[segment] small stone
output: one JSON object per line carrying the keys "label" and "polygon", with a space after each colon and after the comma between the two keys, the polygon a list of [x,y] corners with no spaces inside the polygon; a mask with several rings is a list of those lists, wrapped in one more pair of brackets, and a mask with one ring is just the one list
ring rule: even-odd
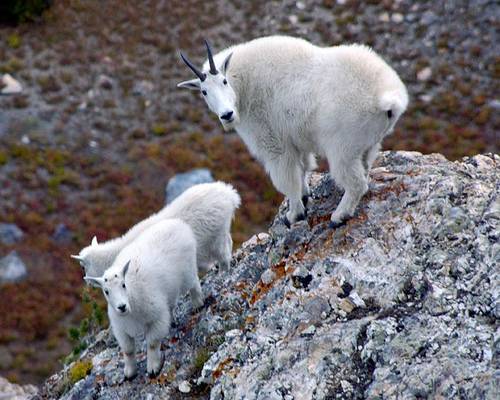
{"label": "small stone", "polygon": [[21,139],[21,143],[25,144],[26,145],[30,144],[30,139],[28,135],[23,135]]}
{"label": "small stone", "polygon": [[264,285],[270,285],[273,281],[275,277],[275,274],[273,270],[271,269],[267,269],[261,276],[261,280]]}
{"label": "small stone", "polygon": [[362,298],[355,292],[351,292],[349,296],[348,297],[351,302],[357,307],[361,307],[362,308],[366,307],[366,305]]}
{"label": "small stone", "polygon": [[432,70],[430,67],[426,67],[424,68],[418,72],[417,73],[417,79],[420,81],[425,81],[429,80],[432,75]]}
{"label": "small stone", "polygon": [[385,23],[389,22],[390,18],[388,13],[386,12],[384,12],[380,14],[378,19],[380,19],[378,20]]}
{"label": "small stone", "polygon": [[402,14],[398,13],[393,13],[395,14],[392,14],[391,20],[396,23],[400,23],[404,20],[404,16]]}
{"label": "small stone", "polygon": [[354,303],[348,298],[343,298],[339,305],[339,306],[341,309],[347,313],[351,313],[355,308],[356,307]]}
{"label": "small stone", "polygon": [[309,326],[301,332],[301,336],[313,336],[316,331],[316,327],[313,325],[311,325]]}
{"label": "small stone", "polygon": [[1,86],[0,94],[8,95],[9,94],[16,94],[22,92],[22,87],[20,83],[16,80],[9,74],[4,74],[2,77],[1,82]]}
{"label": "small stone", "polygon": [[0,260],[0,283],[18,282],[24,279],[27,275],[27,270],[25,265],[21,259],[17,254],[17,252],[13,251],[1,259]]}
{"label": "small stone", "polygon": [[195,169],[188,172],[182,173],[177,174],[170,179],[166,187],[166,204],[170,203],[187,189],[197,184],[204,183],[209,183],[214,181],[213,177],[210,171],[207,169],[201,168],[203,169]]}
{"label": "small stone", "polygon": [[107,90],[111,90],[113,86],[113,82],[112,82],[111,78],[105,75],[100,75],[97,80],[97,85],[101,88]]}
{"label": "small stone", "polygon": [[23,231],[15,224],[4,223],[0,223],[0,242],[5,245],[11,245],[15,243],[20,241],[24,235]]}
{"label": "small stone", "polygon": [[148,94],[154,90],[154,86],[152,82],[145,80],[144,80],[137,82],[134,86],[132,92],[133,95],[140,96],[144,96]]}
{"label": "small stone", "polygon": [[298,19],[297,15],[290,15],[288,18],[290,23],[293,25],[297,24],[298,20]]}
{"label": "small stone", "polygon": [[421,100],[425,103],[430,103],[432,100],[433,96],[429,94],[422,94],[424,95],[420,95],[419,98]]}
{"label": "small stone", "polygon": [[191,387],[188,381],[185,380],[181,382],[178,387],[179,391],[183,393],[190,393],[191,389]]}
{"label": "small stone", "polygon": [[56,227],[52,236],[55,241],[62,243],[68,243],[72,241],[73,236],[72,232],[68,229],[66,225],[62,223],[61,223],[56,226]]}
{"label": "small stone", "polygon": [[306,9],[305,8],[305,4],[301,1],[297,1],[296,4],[297,9],[302,10]]}

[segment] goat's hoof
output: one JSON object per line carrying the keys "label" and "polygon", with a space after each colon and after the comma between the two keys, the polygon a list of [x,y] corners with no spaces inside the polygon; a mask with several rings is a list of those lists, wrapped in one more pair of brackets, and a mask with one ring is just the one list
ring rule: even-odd
{"label": "goat's hoof", "polygon": [[309,195],[304,195],[303,197],[302,195],[301,201],[302,199],[302,203],[304,207],[308,207],[307,206],[309,199]]}
{"label": "goat's hoof", "polygon": [[158,376],[160,373],[162,369],[164,364],[165,358],[164,354],[162,352],[161,360],[158,369],[153,369],[152,371],[148,371],[148,376],[151,380],[152,379]]}
{"label": "goat's hoof", "polygon": [[291,226],[290,222],[286,216],[284,216],[283,221],[284,224],[289,230]]}
{"label": "goat's hoof", "polygon": [[128,376],[126,374],[124,377],[124,381],[131,381],[138,375],[137,371],[132,374]]}
{"label": "goat's hoof", "polygon": [[331,229],[335,229],[340,227],[346,224],[347,218],[339,221],[331,221],[329,224],[329,228]]}
{"label": "goat's hoof", "polygon": [[307,212],[305,210],[305,212],[298,215],[296,219],[296,222],[299,221],[305,220],[306,216],[307,216]]}
{"label": "goat's hoof", "polygon": [[204,308],[207,308],[216,303],[216,300],[214,296],[212,295],[210,295],[206,297],[204,301]]}

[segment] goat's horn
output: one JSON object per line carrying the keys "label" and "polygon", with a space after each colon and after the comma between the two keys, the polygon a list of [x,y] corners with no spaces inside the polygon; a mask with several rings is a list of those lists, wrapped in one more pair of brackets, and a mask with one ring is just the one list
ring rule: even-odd
{"label": "goat's horn", "polygon": [[83,261],[85,259],[79,255],[70,255],[70,257],[79,261]]}
{"label": "goat's horn", "polygon": [[203,73],[198,69],[187,59],[181,51],[180,54],[180,55],[182,59],[185,63],[197,76],[200,80],[200,81],[204,81],[206,79],[206,75]]}
{"label": "goat's horn", "polygon": [[211,49],[209,44],[207,40],[205,40],[205,44],[207,49],[208,59],[210,67],[210,68],[209,72],[213,75],[215,75],[219,72],[218,71],[215,65]]}

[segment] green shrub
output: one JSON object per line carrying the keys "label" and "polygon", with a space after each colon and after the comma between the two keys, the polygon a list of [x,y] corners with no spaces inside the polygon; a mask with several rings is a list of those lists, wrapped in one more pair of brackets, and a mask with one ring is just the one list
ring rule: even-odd
{"label": "green shrub", "polygon": [[0,22],[17,24],[18,23],[32,20],[41,14],[44,10],[50,6],[52,0],[2,0],[0,3]]}
{"label": "green shrub", "polygon": [[70,382],[73,384],[82,379],[90,373],[92,369],[93,365],[91,360],[81,360],[83,361],[78,361],[74,363],[74,364],[70,369],[69,374]]}

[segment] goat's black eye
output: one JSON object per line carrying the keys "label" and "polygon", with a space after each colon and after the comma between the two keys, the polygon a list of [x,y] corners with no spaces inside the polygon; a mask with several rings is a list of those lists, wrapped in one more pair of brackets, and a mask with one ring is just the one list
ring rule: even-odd
{"label": "goat's black eye", "polygon": [[123,282],[122,286],[125,290],[126,287],[125,284]]}
{"label": "goat's black eye", "polygon": [[207,94],[208,93],[204,90],[202,90],[202,93],[205,97]]}
{"label": "goat's black eye", "polygon": [[105,290],[105,294],[108,295],[109,295],[109,291],[107,290]]}
{"label": "goat's black eye", "polygon": [[227,85],[227,81],[225,78],[223,81],[224,86],[225,85]]}

